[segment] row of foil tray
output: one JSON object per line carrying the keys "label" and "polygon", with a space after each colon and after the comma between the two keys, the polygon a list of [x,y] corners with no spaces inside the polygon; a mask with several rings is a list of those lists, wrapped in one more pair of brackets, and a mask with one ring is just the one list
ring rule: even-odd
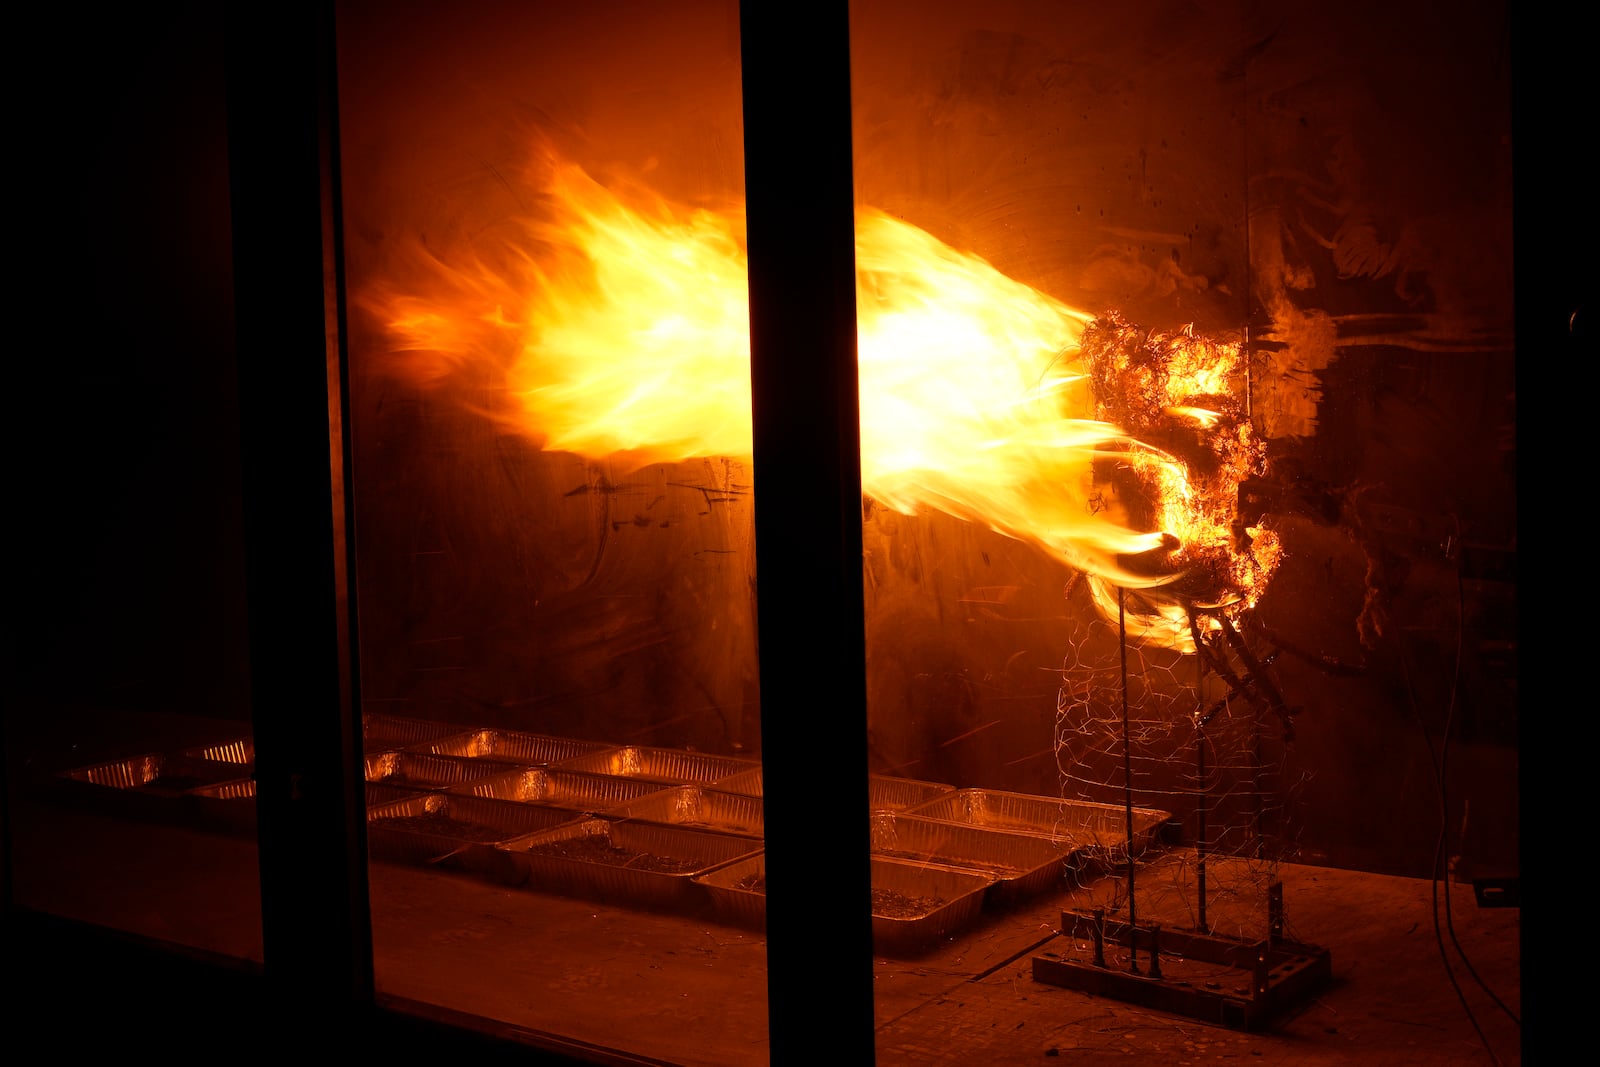
{"label": "row of foil tray", "polygon": [[[693,915],[710,914],[724,923],[759,931],[765,929],[765,853],[762,838],[643,817],[662,814],[666,807],[628,805],[604,814],[585,814],[528,803],[444,792],[425,794],[369,808],[368,841],[374,857],[444,867],[507,885],[628,908]],[[1001,878],[992,872],[876,855],[872,856],[873,938],[875,951],[886,956],[916,955],[934,947],[977,920]],[[691,796],[700,786],[669,789],[667,796]],[[1042,839],[1010,834],[1030,845],[1049,847]],[[999,864],[999,856],[979,858]]]}
{"label": "row of foil tray", "polygon": [[[369,811],[369,839],[374,855],[451,867],[513,885],[623,906],[686,912],[710,911],[725,923],[761,930],[765,924],[762,769],[760,762],[675,749],[595,744],[489,729],[430,739],[369,758],[368,779],[436,791],[426,798]],[[1003,910],[1060,884],[1070,871],[1128,848],[1125,808],[872,774],[869,778],[874,945],[883,955],[913,955],[946,940],[988,910]],[[1142,850],[1170,817],[1165,811],[1134,809],[1134,846]],[[464,823],[430,837],[423,813]]]}
{"label": "row of foil tray", "polygon": [[253,768],[254,748],[246,739],[174,752],[144,752],[132,757],[61,771],[51,784],[52,796],[64,803],[122,817],[178,824],[231,833],[254,833],[256,828]]}
{"label": "row of foil tray", "polygon": [[[1132,848],[1125,829],[1130,815],[1126,808],[1019,793],[970,788],[952,789],[901,810],[878,809],[870,813],[874,944],[885,955],[917,954],[943,941],[985,912],[1003,913],[1042,893],[1061,887],[1075,873],[1106,866],[1113,858],[1141,853],[1158,841],[1171,816],[1157,809],[1134,809]],[[697,876],[720,919],[737,926],[765,928],[765,855],[747,857]]]}
{"label": "row of foil tray", "polygon": [[[710,915],[729,924],[760,930],[765,924],[763,781],[760,761],[670,748],[623,745],[390,716],[365,715],[363,721],[369,853],[374,860],[429,866],[512,885],[627,907]],[[874,944],[882,955],[910,955],[938,945],[989,910],[1004,910],[1059,885],[1073,870],[1143,850],[1170,820],[1168,813],[1146,808],[1129,812],[1126,808],[872,774],[869,778]],[[254,829],[254,748],[246,738],[170,754],[155,754],[63,772],[61,777],[217,826]]]}
{"label": "row of foil tray", "polygon": [[[437,866],[511,885],[625,907],[686,913],[709,910],[709,898],[695,877],[762,851],[764,824],[758,760],[661,747],[609,744],[488,728],[421,736],[421,726],[391,722],[372,722],[367,730],[367,789],[411,790],[411,795],[368,807],[368,843],[372,858]],[[406,742],[390,751],[373,751],[383,738]]]}

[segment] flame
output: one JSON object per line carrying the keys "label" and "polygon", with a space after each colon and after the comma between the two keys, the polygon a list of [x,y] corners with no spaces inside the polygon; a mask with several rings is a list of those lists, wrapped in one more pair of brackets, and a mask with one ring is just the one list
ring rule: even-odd
{"label": "flame", "polygon": [[[1038,545],[1090,576],[1103,608],[1111,587],[1156,591],[1174,581],[1175,569],[1130,568],[1127,558],[1154,555],[1228,557],[1226,585],[1236,597],[1269,570],[1256,553],[1230,551],[1232,498],[1259,458],[1231,398],[1239,347],[1192,337],[1163,345],[1159,360],[1086,359],[1085,333],[1098,319],[1004,275],[980,257],[958,251],[916,227],[867,206],[856,215],[862,485],[867,496],[904,514],[931,508]],[[525,223],[516,242],[464,267],[428,257],[427,296],[387,295],[374,300],[415,375],[436,382],[463,366],[498,367],[512,410],[502,416],[544,448],[643,465],[706,456],[751,455],[748,308],[742,204],[688,209],[636,188],[623,197],[569,162],[551,160],[542,181],[549,211]],[[1134,438],[1130,427],[1107,417],[1107,375],[1120,375],[1121,388],[1153,391],[1158,416],[1235,441],[1202,484],[1175,455]],[[1152,594],[1139,600],[1138,631],[1179,650],[1192,651],[1184,609]],[[1158,503],[1142,523],[1108,502],[1104,471],[1107,464],[1135,475]],[[1111,337],[1126,339],[1128,327],[1114,319]]]}

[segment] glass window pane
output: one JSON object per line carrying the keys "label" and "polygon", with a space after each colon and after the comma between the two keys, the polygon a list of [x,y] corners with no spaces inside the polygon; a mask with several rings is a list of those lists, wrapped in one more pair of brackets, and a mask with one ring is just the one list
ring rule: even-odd
{"label": "glass window pane", "polygon": [[[875,921],[888,928],[893,902],[904,942],[877,960],[878,1062],[919,1062],[932,1044],[976,1063],[1124,1051],[1120,1000],[1138,1006],[1141,1049],[1186,1026],[1185,1011],[1237,978],[1151,971],[1155,927],[1185,960],[1285,936],[1282,891],[1302,909],[1292,935],[1314,946],[1347,931],[1319,865],[1370,876],[1348,880],[1348,907],[1419,884],[1517,864],[1515,590],[1514,380],[1508,86],[1502,5],[1165,3],[863,1],[851,4],[869,718],[874,786]],[[1058,997],[1033,966],[1047,952],[1094,997]],[[1421,1014],[1455,998],[1421,978],[1397,996]],[[1094,908],[1109,968],[1064,966],[1089,956]],[[1488,936],[1480,942],[1512,989],[1518,963]],[[1489,1041],[1513,1049],[1517,1024],[1500,1013]],[[968,896],[932,863],[968,871]],[[1465,1018],[1449,1040],[1484,1038]]]}
{"label": "glass window pane", "polygon": [[766,1061],[766,966],[761,901],[763,808],[756,650],[738,17],[734,4],[576,6],[342,4],[339,24],[343,202],[350,307],[351,419],[375,976],[380,997],[422,1012],[444,1009],[551,1047],[618,1049],[677,1062],[746,1063]]}

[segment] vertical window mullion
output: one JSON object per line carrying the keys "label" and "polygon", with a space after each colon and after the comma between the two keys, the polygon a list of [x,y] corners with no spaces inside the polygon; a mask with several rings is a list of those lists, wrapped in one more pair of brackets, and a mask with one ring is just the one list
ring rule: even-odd
{"label": "vertical window mullion", "polygon": [[747,1],[741,9],[752,380],[758,630],[765,807],[770,1042],[773,1063],[871,1062],[873,1014],[865,665],[848,20],[847,3],[775,7]]}
{"label": "vertical window mullion", "polygon": [[347,1026],[371,1000],[372,975],[352,606],[348,588],[342,341],[336,232],[337,176],[332,3],[228,9],[226,29],[227,91],[251,665],[263,917],[264,969],[270,992],[298,1011],[299,1027],[314,1017]]}

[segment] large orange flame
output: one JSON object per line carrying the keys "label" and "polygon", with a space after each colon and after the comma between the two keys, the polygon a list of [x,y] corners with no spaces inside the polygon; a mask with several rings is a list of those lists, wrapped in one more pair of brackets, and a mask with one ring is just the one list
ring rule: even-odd
{"label": "large orange flame", "polygon": [[[1233,556],[1223,506],[1250,466],[1251,449],[1232,449],[1226,487],[1197,487],[1181,463],[1102,417],[1081,347],[1093,317],[1006,276],[981,258],[952,248],[919,228],[864,206],[856,216],[862,481],[865,494],[904,514],[932,508],[1041,546],[1090,577],[1103,603],[1114,587],[1155,589],[1171,581],[1172,572],[1128,568],[1122,560],[1180,547]],[[379,300],[381,312],[419,373],[435,379],[468,362],[502,367],[514,425],[544,448],[644,465],[703,456],[751,455],[748,311],[742,205],[690,210],[636,190],[625,200],[573,164],[552,160],[543,183],[550,210],[526,225],[521,242],[469,267],[435,261],[423,295]],[[1197,402],[1224,396],[1238,360],[1238,346],[1197,340],[1165,350],[1163,409],[1168,416],[1202,428],[1217,427],[1222,414]],[[1097,464],[1146,470],[1160,500],[1150,520],[1136,527],[1097,483]],[[1182,609],[1156,601],[1140,618],[1139,630],[1174,648],[1192,649]],[[1236,590],[1255,584],[1266,539],[1228,577]],[[1223,432],[1247,435],[1248,424],[1224,419]]]}

